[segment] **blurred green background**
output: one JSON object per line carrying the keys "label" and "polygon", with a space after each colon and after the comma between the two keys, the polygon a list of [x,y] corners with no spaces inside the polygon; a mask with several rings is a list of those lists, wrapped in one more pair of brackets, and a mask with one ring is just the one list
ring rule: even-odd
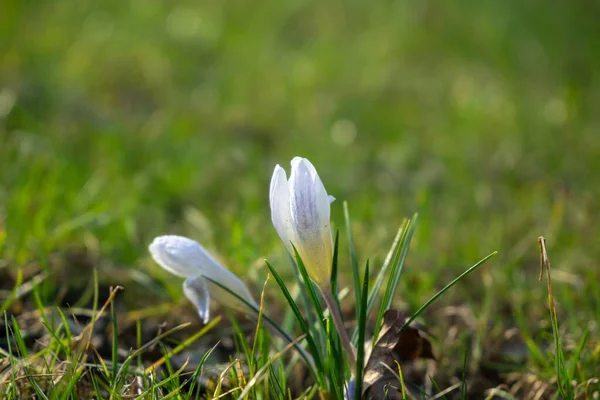
{"label": "blurred green background", "polygon": [[[0,15],[0,256],[6,267],[40,265],[70,268],[69,254],[83,253],[90,262],[77,264],[67,277],[75,279],[89,263],[103,271],[127,271],[135,276],[172,279],[149,259],[146,247],[155,235],[174,233],[192,236],[214,251],[258,290],[266,274],[263,258],[286,262],[284,249],[269,221],[268,186],[272,170],[278,162],[288,169],[292,156],[305,156],[315,164],[329,192],[339,200],[333,204],[334,224],[343,231],[342,200],[349,201],[360,258],[380,265],[403,217],[419,212],[418,225],[397,303],[413,310],[452,278],[494,249],[500,254],[446,295],[439,304],[467,305],[481,322],[497,321],[510,326],[516,318],[534,326],[547,318],[545,285],[537,282],[538,264],[537,236],[546,236],[554,268],[555,292],[564,326],[576,334],[600,319],[599,172],[600,168],[600,9],[599,2],[487,1],[261,1],[8,1],[2,3]],[[180,281],[173,277],[167,296],[180,298]]]}

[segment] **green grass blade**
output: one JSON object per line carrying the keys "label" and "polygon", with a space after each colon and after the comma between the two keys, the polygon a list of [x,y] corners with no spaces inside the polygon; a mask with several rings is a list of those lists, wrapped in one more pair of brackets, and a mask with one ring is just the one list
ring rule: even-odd
{"label": "green grass blade", "polygon": [[569,381],[576,380],[577,368],[586,344],[589,338],[590,332],[588,328],[584,332],[582,337],[575,352],[571,358],[571,364],[569,370]]}
{"label": "green grass blade", "polygon": [[544,237],[538,237],[538,243],[540,250],[540,275],[539,280],[541,281],[543,276],[544,270],[546,270],[547,280],[547,290],[553,336],[555,351],[555,371],[560,393],[565,398],[569,399],[574,398],[573,388],[572,388],[561,342],[558,318],[556,310],[552,288],[551,275],[551,264],[548,256]]}
{"label": "green grass blade", "polygon": [[[27,364],[27,359],[28,353],[27,348],[23,339],[20,328],[14,316],[11,316],[12,330],[13,337],[15,341],[17,348],[16,350],[19,352],[22,359],[22,367],[24,371],[25,376],[30,385],[34,389],[39,399],[47,399],[47,397],[38,383],[35,379],[35,377],[30,374],[30,368]],[[7,338],[10,344],[10,339],[7,334]]]}
{"label": "green grass blade", "polygon": [[316,376],[315,377],[321,385],[324,384],[322,376],[317,372],[323,371],[323,364],[321,359],[321,355],[312,335],[297,305],[293,300],[284,282],[275,269],[270,263],[266,262],[266,264],[276,281],[293,311],[300,326],[303,332],[306,336],[307,344],[314,361],[316,369],[315,372]]}
{"label": "green grass blade", "polygon": [[252,374],[256,371],[254,370],[255,364],[255,360],[253,356],[252,351],[248,345],[244,334],[237,320],[231,310],[226,310],[228,316],[233,328],[234,337],[234,341],[236,345],[236,354],[242,353],[245,355],[247,364],[248,364],[250,374]]}
{"label": "green grass blade", "polygon": [[435,301],[448,290],[453,286],[472,272],[480,266],[486,261],[498,253],[494,251],[479,261],[453,280],[442,289],[433,296],[420,307],[405,323],[401,329],[402,330],[408,326],[423,312]]}
{"label": "green grass blade", "polygon": [[202,368],[208,358],[220,343],[216,343],[212,348],[205,352],[205,353],[200,360],[196,368],[189,381],[190,383],[189,393],[191,398],[199,398],[200,394],[199,392],[196,397],[194,397],[194,390],[197,389],[200,391],[200,387],[196,388],[197,383],[197,379],[200,375],[202,371]]}
{"label": "green grass blade", "polygon": [[362,291],[360,293],[360,303],[358,319],[358,338],[357,351],[356,366],[355,389],[354,397],[356,400],[360,400],[362,392],[363,374],[364,367],[365,345],[364,347],[366,329],[367,309],[367,304],[369,289],[369,261],[367,261],[364,274]]}
{"label": "green grass blade", "polygon": [[[264,311],[264,296],[268,279],[264,283],[261,293],[257,318],[256,323],[254,338],[252,345],[251,352],[251,359],[254,364],[256,359],[260,363],[261,354],[264,358],[265,355],[263,351],[258,351],[262,346],[263,342],[262,341],[264,332],[262,328],[263,319]],[[257,371],[252,369],[251,373],[253,374]]]}
{"label": "green grass blade", "polygon": [[339,251],[338,253],[339,243],[339,231],[336,232],[334,243],[334,248],[332,262],[332,270],[330,279],[331,285],[331,289],[334,296],[337,300],[338,276],[338,257]]}
{"label": "green grass blade", "polygon": [[380,270],[369,295],[367,309],[367,318],[370,314],[375,305],[378,296],[390,266],[394,260],[396,253],[397,255],[401,239],[409,223],[409,219],[405,219],[399,228],[393,243]]}
{"label": "green grass blade", "polygon": [[463,359],[463,370],[461,386],[460,397],[461,400],[466,400],[467,396],[468,388],[467,383],[468,385],[467,378],[467,372],[468,364],[467,366],[468,356],[468,347],[467,349],[466,347],[465,352]]}
{"label": "green grass blade", "polygon": [[238,400],[245,400],[250,392],[260,380],[265,379],[262,377],[267,376],[265,372],[269,370],[272,364],[275,362],[290,349],[293,347],[300,338],[299,338],[294,342],[287,344],[285,348],[281,350],[271,357],[266,364],[262,366],[247,384],[242,392],[238,397]]}
{"label": "green grass blade", "polygon": [[[208,280],[221,288],[245,304],[251,312],[252,310],[257,316],[260,310],[232,291],[227,287],[207,277],[204,278]],[[263,312],[263,319],[285,339],[289,343],[296,341],[288,335],[279,325],[265,314]],[[315,365],[313,360],[300,345],[296,343],[294,347],[306,362],[314,376],[317,376],[317,373],[314,369]],[[291,301],[297,306],[288,290]],[[297,315],[292,307],[296,319],[298,314]],[[268,261],[266,265],[270,266]],[[299,313],[300,317],[303,314]]]}
{"label": "green grass blade", "polygon": [[[315,311],[311,306],[310,308],[309,296],[302,278],[297,264],[294,257],[288,254],[292,268],[293,275],[298,288],[299,293],[294,297],[294,301],[297,301],[298,296],[301,301],[301,304],[305,312],[306,317],[310,326],[314,326],[317,321],[318,317],[316,316]],[[291,321],[295,319],[293,313],[288,314]],[[287,327],[287,324],[283,325]]]}
{"label": "green grass blade", "polygon": [[[63,311],[58,307],[56,309],[60,316],[62,323],[63,328],[66,336],[67,343],[72,343],[73,338],[71,330],[69,326],[68,321]],[[62,346],[66,351],[66,356],[69,360],[71,358],[72,350],[71,346]]]}
{"label": "green grass blade", "polygon": [[20,328],[14,316],[11,316],[11,320],[13,328],[13,337],[17,346],[17,350],[19,351],[21,359],[22,358],[26,358],[28,355],[28,351],[22,336]]}
{"label": "green grass blade", "polygon": [[324,333],[325,329],[325,324],[324,322],[325,318],[323,312],[323,308],[320,301],[315,289],[315,286],[309,276],[306,269],[304,264],[296,248],[292,245],[294,250],[298,269],[303,279],[303,283],[314,311],[317,317],[320,322]]}
{"label": "green grass blade", "polygon": [[319,298],[315,289],[315,285],[310,278],[302,260],[294,245],[292,244],[296,259],[296,264],[302,278],[303,287],[308,295],[309,304],[311,305],[312,309],[311,311],[315,314],[317,320],[315,325],[308,325],[310,326],[317,326],[320,328],[312,330],[313,339],[314,337],[316,342],[319,346],[322,355],[325,350],[327,340],[327,334],[325,324],[325,320],[324,311]]}
{"label": "green grass blade", "polygon": [[[62,391],[60,399],[64,400],[68,399],[71,395],[76,395],[75,390],[76,386],[79,381],[80,377],[80,373],[75,373],[70,376],[67,387],[66,388],[61,390]],[[74,367],[71,371],[77,371]]]}
{"label": "green grass blade", "polygon": [[[114,298],[110,304],[111,319],[112,329],[112,346],[111,350],[112,362],[112,373],[110,379],[111,386],[114,385],[117,378],[118,366],[118,348],[119,344],[118,337],[118,328],[117,315],[115,309],[114,302]],[[111,293],[113,290],[111,287]]]}
{"label": "green grass blade", "polygon": [[343,394],[345,378],[345,372],[347,369],[341,349],[340,339],[332,319],[328,318],[326,321],[326,327],[327,339],[326,348],[327,360],[326,367],[330,385],[329,389],[334,398],[343,398]]}
{"label": "green grass blade", "polygon": [[361,305],[360,296],[362,296],[361,291],[359,272],[358,259],[355,246],[351,225],[351,220],[349,212],[348,204],[345,200],[343,203],[343,209],[346,228],[347,232],[347,236],[350,259],[351,268],[354,287],[355,303],[355,307],[358,313]]}
{"label": "green grass blade", "polygon": [[[220,322],[221,318],[220,315],[212,320],[195,334],[186,339],[171,351],[169,355],[172,357],[177,354],[192,343],[194,341],[203,336]],[[158,343],[163,339],[176,332],[189,326],[191,323],[186,323],[175,327],[157,336],[130,354],[129,353],[128,359],[133,359],[144,352],[147,349]],[[144,375],[147,375],[153,371],[154,371],[166,361],[165,358],[161,358],[144,370]]]}
{"label": "green grass blade", "polygon": [[374,337],[378,337],[383,321],[383,313],[392,306],[393,300],[408,251],[411,239],[414,232],[415,222],[417,218],[417,214],[415,214],[412,220],[407,221],[406,229],[403,232],[396,252],[393,258],[386,288],[380,307],[375,327]]}
{"label": "green grass blade", "polygon": [[[379,292],[387,274],[387,273],[397,251],[402,235],[405,230],[408,220],[405,219],[398,230],[393,243],[387,255],[381,268],[380,269],[370,294],[369,293],[367,304],[367,314],[366,312],[367,320],[370,315],[378,297],[379,297]],[[358,326],[354,331],[352,337],[352,344],[356,347],[358,340]]]}

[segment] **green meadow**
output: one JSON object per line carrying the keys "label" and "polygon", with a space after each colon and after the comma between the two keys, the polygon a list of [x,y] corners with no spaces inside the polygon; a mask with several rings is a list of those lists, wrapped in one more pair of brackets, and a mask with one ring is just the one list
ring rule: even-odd
{"label": "green meadow", "polygon": [[[294,297],[306,291],[271,221],[268,186],[277,163],[289,172],[294,155],[312,161],[329,194],[337,198],[331,205],[332,232],[339,233],[337,272],[340,309],[350,333],[356,326],[368,342],[381,322],[376,311],[362,321],[354,271],[358,268],[360,288],[368,261],[368,288],[372,289],[400,226],[412,220],[390,305],[410,316],[447,284],[489,254],[496,253],[418,314],[416,319],[429,333],[435,361],[411,360],[401,383],[407,398],[593,399],[600,395],[600,200],[600,8],[596,2],[486,1],[261,1],[7,1],[0,10],[0,399],[47,399],[340,398],[351,367],[333,363],[316,373],[339,387],[320,385],[295,351],[261,324],[213,303],[207,329],[182,293],[182,281],[153,262],[147,247],[159,235],[176,234],[197,240],[246,284],[264,311],[304,347],[303,330],[265,261],[271,264]],[[315,340],[335,354],[342,351],[328,315]],[[550,297],[546,274],[540,282],[539,236],[545,237],[552,279]],[[320,314],[305,304],[300,311],[309,321]],[[352,218],[346,224],[344,201]]]}

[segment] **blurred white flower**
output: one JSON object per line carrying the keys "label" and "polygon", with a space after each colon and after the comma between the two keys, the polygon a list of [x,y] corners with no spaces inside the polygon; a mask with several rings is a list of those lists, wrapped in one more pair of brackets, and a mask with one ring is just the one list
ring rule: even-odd
{"label": "blurred white flower", "polygon": [[188,238],[180,236],[169,235],[155,238],[149,246],[149,251],[156,262],[166,270],[178,276],[186,278],[183,285],[184,294],[196,307],[201,319],[205,324],[209,319],[209,312],[210,294],[212,293],[214,299],[222,305],[247,314],[250,310],[246,304],[218,285],[214,281],[227,288],[253,306],[258,306],[244,283],[234,274],[221,265],[197,242]]}
{"label": "blurred white flower", "polygon": [[289,181],[283,168],[277,164],[273,173],[270,186],[270,206],[273,225],[292,256],[294,256],[293,245],[297,250],[304,264],[310,278],[321,287],[329,286],[331,272],[333,252],[333,244],[330,225],[330,203],[335,199],[328,195],[313,165],[305,158],[295,157],[291,163],[291,173]]}

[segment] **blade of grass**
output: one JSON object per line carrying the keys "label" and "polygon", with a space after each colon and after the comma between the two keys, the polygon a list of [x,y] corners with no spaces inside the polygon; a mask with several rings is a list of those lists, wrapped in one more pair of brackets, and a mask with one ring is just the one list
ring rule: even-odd
{"label": "blade of grass", "polygon": [[304,285],[309,296],[308,297],[316,314],[318,319],[321,323],[321,326],[324,333],[325,329],[325,318],[323,312],[323,308],[316,293],[315,286],[312,281],[308,275],[307,271],[303,262],[297,250],[293,244],[292,245],[295,255],[297,265],[303,280]]}
{"label": "blade of grass", "polygon": [[76,373],[71,374],[68,383],[67,387],[63,389],[60,389],[61,395],[60,399],[65,400],[69,398],[69,397],[73,397],[74,393],[76,396],[76,386],[79,381],[81,374],[77,368],[75,372]]}
{"label": "blade of grass", "polygon": [[351,268],[354,287],[355,301],[355,307],[358,313],[360,310],[360,303],[361,305],[360,296],[362,296],[360,290],[361,287],[360,282],[358,261],[351,225],[351,220],[349,212],[348,204],[345,200],[343,203],[343,209],[346,228]]}
{"label": "blade of grass", "polygon": [[401,392],[402,400],[407,400],[407,396],[406,385],[404,379],[402,368],[399,362],[395,361],[397,368],[399,381],[400,381],[401,388]]}
{"label": "blade of grass", "polygon": [[276,281],[293,311],[300,326],[306,337],[307,343],[313,358],[315,367],[313,371],[315,375],[315,379],[319,382],[322,387],[324,383],[322,375],[317,372],[323,371],[323,364],[321,360],[321,355],[312,335],[301,313],[286,287],[285,284],[273,266],[266,262],[266,264]]}
{"label": "blade of grass", "polygon": [[27,358],[28,354],[27,348],[23,339],[20,328],[17,321],[14,316],[11,316],[11,320],[13,328],[12,333],[13,333],[13,337],[14,339],[21,358]]}
{"label": "blade of grass", "polygon": [[376,302],[378,296],[390,266],[391,265],[395,255],[398,251],[401,239],[410,221],[411,220],[405,219],[398,230],[391,247],[381,268],[380,269],[368,299],[367,314],[367,318],[368,318]]}
{"label": "blade of grass", "polygon": [[332,270],[330,279],[333,296],[337,299],[338,281],[338,257],[339,251],[338,253],[339,241],[339,231],[336,232],[334,243],[334,248],[332,262]]}
{"label": "blade of grass", "polygon": [[[182,373],[188,365],[188,361],[185,361],[178,371],[173,371],[171,367],[172,373],[169,373],[167,377],[161,381],[156,382],[155,370],[152,371],[153,377],[151,380],[151,387],[149,388],[138,396],[137,399],[143,399],[147,398],[154,399],[165,399],[166,397],[160,393],[156,392],[158,388],[159,389],[171,384],[175,381],[177,388],[169,391],[174,394],[179,394],[179,379]],[[148,397],[151,393],[153,395]]]}
{"label": "blade of grass", "polygon": [[577,367],[586,344],[590,333],[589,329],[586,329],[584,332],[579,344],[575,352],[571,358],[571,363],[569,375],[571,381],[576,379],[575,377],[577,373]]}
{"label": "blade of grass", "polygon": [[[398,230],[393,243],[379,272],[370,294],[369,293],[367,304],[367,314],[366,312],[367,320],[371,313],[376,301],[379,296],[379,292],[384,281],[388,270],[394,257],[397,252],[398,247],[407,222],[408,220],[405,219]],[[356,346],[358,339],[358,326],[354,331],[352,337],[352,344]]]}
{"label": "blade of grass", "polygon": [[[59,308],[56,309],[59,314],[61,319],[64,332],[65,332],[67,343],[72,343],[73,338],[72,333],[70,328],[66,317],[62,310]],[[67,359],[71,359],[71,353],[72,355],[71,346],[63,346],[66,352],[66,355]]]}
{"label": "blade of grass", "polygon": [[[112,350],[111,354],[112,358],[112,374],[110,378],[111,380],[110,384],[113,386],[117,377],[118,367],[118,349],[119,345],[118,338],[118,327],[117,316],[114,304],[114,297],[110,302],[110,308],[112,331]],[[113,289],[111,286],[110,290],[112,293]]]}
{"label": "blade of grass", "polygon": [[[276,334],[280,336],[289,343],[294,341],[277,323],[265,314],[263,314],[263,318],[275,332]],[[252,311],[258,316],[259,310],[237,294],[229,289],[229,288],[210,278],[204,277],[209,281],[223,289],[243,303]],[[295,348],[305,361],[309,367],[309,368],[315,377],[317,376],[317,372],[315,370],[315,362],[311,356],[300,345],[296,345]],[[286,299],[294,304],[294,307],[291,307],[296,319],[303,316],[302,315],[287,288],[286,288],[284,292]],[[282,281],[278,274],[279,281],[276,279],[278,286]],[[272,267],[267,261],[267,266]]]}
{"label": "blade of grass", "polygon": [[564,398],[570,399],[574,397],[573,389],[571,385],[560,338],[559,325],[552,289],[551,276],[551,267],[545,243],[545,238],[540,236],[538,239],[538,243],[540,250],[540,271],[539,280],[542,281],[544,269],[546,270],[548,298],[555,350],[555,368],[556,376],[559,386],[559,391]]}
{"label": "blade of grass", "polygon": [[264,372],[268,370],[269,366],[297,344],[301,340],[303,339],[303,336],[299,336],[294,342],[287,344],[284,348],[269,359],[268,363],[263,366],[257,373],[248,383],[240,395],[239,394],[238,400],[241,400],[245,398],[253,387],[265,376]]}
{"label": "blade of grass", "polygon": [[[297,286],[298,292],[297,296],[293,297],[296,302],[298,297],[300,298],[302,307],[304,308],[306,317],[308,321],[309,326],[314,326],[318,318],[316,314],[314,309],[310,307],[309,296],[302,278],[297,264],[295,258],[291,255],[289,255],[290,262],[292,265],[292,269],[293,273]],[[293,312],[291,318],[294,319]]]}
{"label": "blade of grass", "polygon": [[233,313],[230,309],[225,309],[226,313],[231,324],[233,329],[233,335],[235,347],[235,354],[244,354],[247,363],[249,368],[249,373],[253,374],[255,361],[251,353],[251,350],[247,343],[246,337]]}
{"label": "blade of grass", "polygon": [[401,331],[407,327],[424,311],[435,301],[448,290],[453,286],[472,272],[480,266],[486,261],[498,253],[494,251],[479,261],[453,280],[442,289],[433,296],[427,301],[409,318],[407,320],[403,326],[402,325]]}
{"label": "blade of grass", "polygon": [[18,398],[18,394],[16,392],[17,388],[16,377],[16,363],[19,361],[17,357],[14,356],[12,349],[12,341],[10,337],[10,333],[8,320],[8,316],[6,311],[4,311],[4,318],[5,336],[7,340],[8,357],[10,364],[10,383],[9,388],[13,394],[13,398]]}
{"label": "blade of grass", "polygon": [[192,398],[199,398],[199,392],[197,397],[194,397],[194,389],[196,388],[197,380],[198,376],[200,376],[203,366],[207,359],[221,342],[217,342],[212,348],[205,352],[204,356],[200,360],[195,370],[190,379],[190,387],[189,392]]}
{"label": "blade of grass", "polygon": [[400,276],[403,269],[411,239],[416,225],[417,214],[415,214],[412,220],[408,220],[406,227],[403,232],[396,252],[394,256],[385,292],[380,306],[375,328],[374,337],[378,337],[383,321],[383,315],[386,310],[390,308],[398,285]]}
{"label": "blade of grass", "polygon": [[468,347],[467,349],[466,347],[465,352],[463,359],[463,370],[461,386],[460,397],[461,400],[466,400],[468,386],[467,388],[467,372],[468,364],[467,366],[468,356]]}
{"label": "blade of grass", "polygon": [[356,365],[355,388],[354,399],[360,400],[362,393],[363,373],[365,362],[364,363],[365,349],[364,343],[365,341],[367,308],[367,304],[369,289],[368,290],[369,282],[369,262],[367,259],[363,281],[363,287],[360,293],[360,303],[358,319],[358,339]]}
{"label": "blade of grass", "polygon": [[335,398],[343,398],[344,389],[343,385],[345,381],[345,373],[347,369],[342,352],[338,333],[331,318],[326,319],[326,326],[327,340],[326,345],[327,363],[326,361],[327,374],[329,378],[329,393]]}
{"label": "blade of grass", "polygon": [[[219,315],[213,319],[205,326],[196,333],[185,340],[164,356],[145,369],[144,374],[147,374],[155,370],[165,362],[167,357],[173,357],[199,338],[203,336],[213,328],[220,322],[221,318]],[[175,331],[173,327],[173,329],[162,334],[137,350],[128,357],[132,359],[142,352],[142,351]],[[183,327],[189,326],[188,324]]]}
{"label": "blade of grass", "polygon": [[[34,390],[37,395],[39,399],[48,399],[44,392],[35,379],[35,376],[30,375],[30,368],[28,364],[27,358],[28,352],[25,343],[21,334],[20,328],[14,316],[11,316],[12,330],[12,336],[15,342],[16,346],[16,350],[20,355],[21,360],[19,364],[22,369],[26,379]],[[8,333],[7,335],[8,342],[10,346],[10,337]],[[9,330],[8,323],[7,325],[7,331]],[[12,355],[12,349],[9,347],[11,353]]]}
{"label": "blade of grass", "polygon": [[[268,275],[263,286],[261,293],[259,307],[259,311],[256,324],[255,331],[254,340],[252,346],[251,353],[251,357],[253,361],[257,359],[257,350],[261,336],[260,336],[262,321],[264,310],[264,298],[266,287],[269,281],[270,275]],[[252,370],[250,374],[254,374],[256,371]]]}

